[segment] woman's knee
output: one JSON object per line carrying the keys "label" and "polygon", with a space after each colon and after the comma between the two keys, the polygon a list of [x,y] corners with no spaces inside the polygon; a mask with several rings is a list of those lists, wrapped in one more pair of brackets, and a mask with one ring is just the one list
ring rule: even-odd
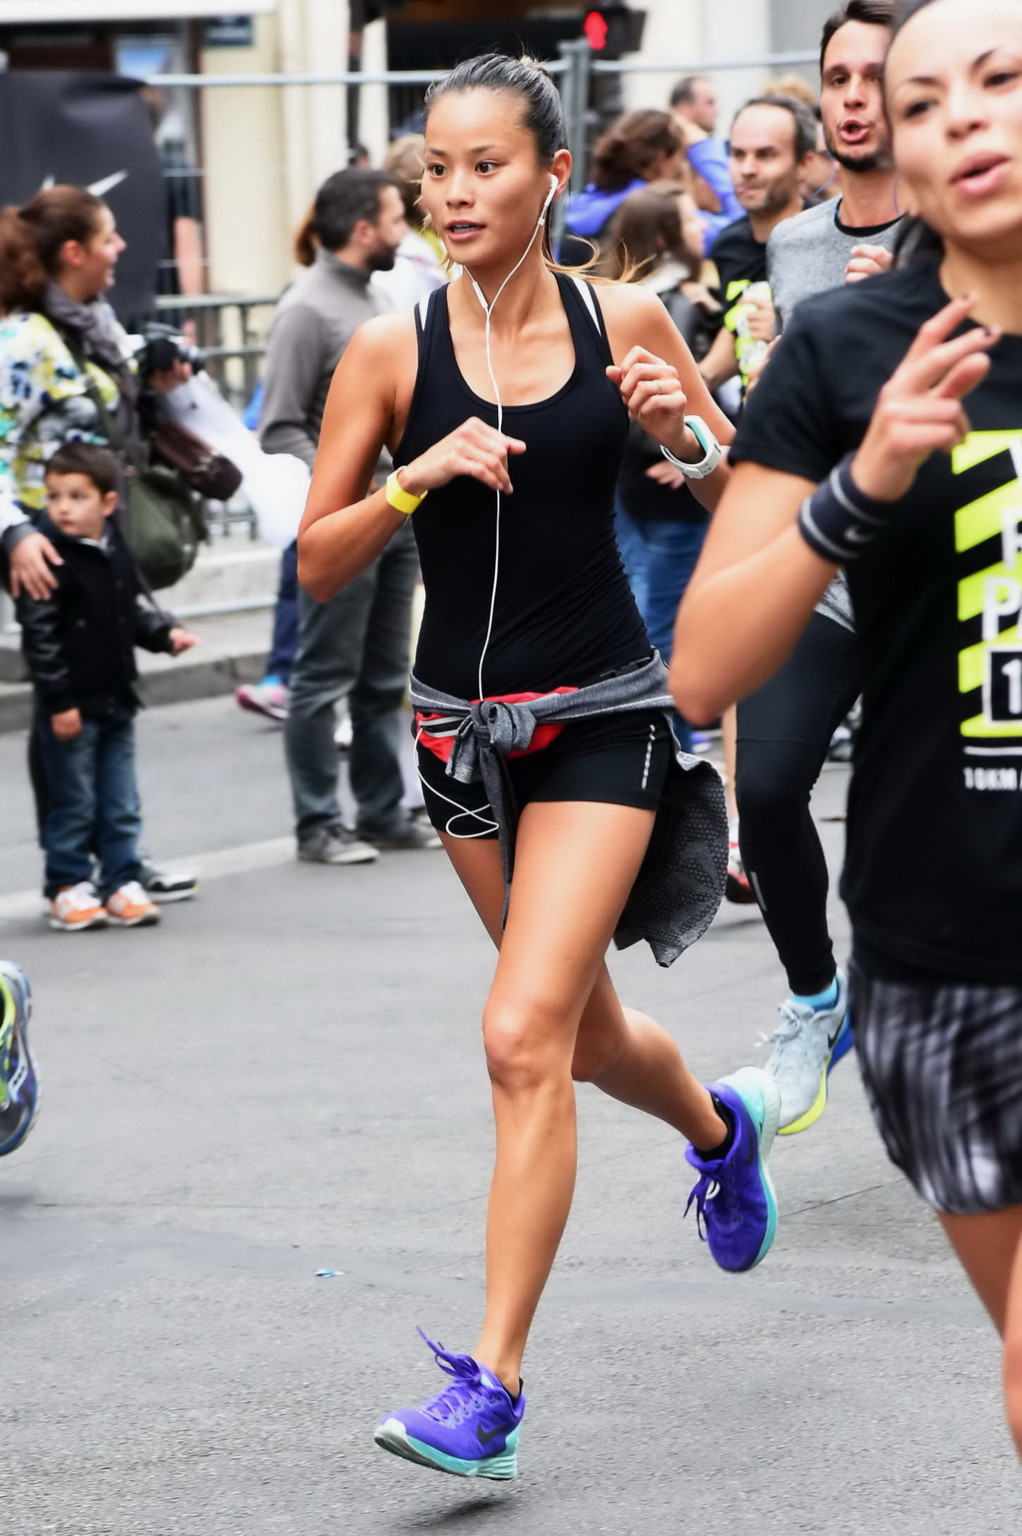
{"label": "woman's knee", "polygon": [[560,1021],[546,1008],[539,1004],[519,1003],[500,1003],[491,1001],[484,1011],[483,1036],[488,1072],[493,1084],[512,1092],[532,1092],[554,1079],[569,1080],[570,1058],[561,1038]]}

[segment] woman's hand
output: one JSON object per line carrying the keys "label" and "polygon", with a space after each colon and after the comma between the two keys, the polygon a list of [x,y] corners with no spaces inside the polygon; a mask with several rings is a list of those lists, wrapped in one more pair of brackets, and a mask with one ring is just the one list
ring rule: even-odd
{"label": "woman's hand", "polygon": [[57,551],[48,538],[39,533],[32,533],[17,543],[9,555],[11,593],[15,598],[23,592],[36,600],[45,600],[56,589],[57,579],[50,568],[64,563]]}
{"label": "woman's hand", "polygon": [[54,735],[59,741],[70,741],[74,739],[82,732],[82,717],[77,707],[51,714],[51,724]]}
{"label": "woman's hand", "polygon": [[648,467],[645,472],[645,476],[661,486],[673,490],[681,489],[686,484],[684,474],[675,466],[668,461],[663,459]]}
{"label": "woman's hand", "polygon": [[176,656],[199,643],[197,636],[181,627],[175,627],[170,630],[170,639],[172,650],[172,654]]}
{"label": "woman's hand", "polygon": [[471,476],[496,491],[511,494],[513,490],[508,467],[508,457],[526,452],[526,443],[498,432],[478,418],[473,416],[400,471],[401,488],[414,496],[447,484],[458,476]]}
{"label": "woman's hand", "polygon": [[636,346],[627,353],[621,365],[606,368],[607,377],[619,388],[629,414],[647,433],[682,459],[698,462],[704,455],[695,438],[684,425],[687,398],[676,368],[642,347]]}
{"label": "woman's hand", "polygon": [[968,434],[971,427],[961,400],[978,385],[989,369],[988,349],[998,341],[999,332],[986,328],[975,328],[954,339],[948,339],[968,315],[975,300],[970,296],[952,301],[921,327],[910,349],[880,394],[870,425],[851,466],[854,482],[865,495],[884,501],[897,501],[909,491],[922,464],[936,451],[951,452]]}

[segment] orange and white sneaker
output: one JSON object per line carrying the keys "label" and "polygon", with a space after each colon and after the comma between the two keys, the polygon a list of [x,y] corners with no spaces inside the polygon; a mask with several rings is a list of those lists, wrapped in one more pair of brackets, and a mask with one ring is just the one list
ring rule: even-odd
{"label": "orange and white sneaker", "polygon": [[150,900],[141,884],[137,881],[130,881],[110,895],[106,901],[106,911],[110,922],[115,925],[124,926],[138,926],[153,925],[161,919],[158,907]]}
{"label": "orange and white sneaker", "polygon": [[107,910],[101,901],[95,886],[89,881],[81,881],[75,885],[62,888],[50,904],[49,926],[56,930],[75,931],[105,926],[108,918]]}

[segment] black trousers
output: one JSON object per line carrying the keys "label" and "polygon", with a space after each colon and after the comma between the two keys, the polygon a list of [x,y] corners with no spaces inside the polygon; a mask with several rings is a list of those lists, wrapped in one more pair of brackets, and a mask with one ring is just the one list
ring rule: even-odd
{"label": "black trousers", "polygon": [[807,996],[825,989],[834,978],[835,961],[826,919],[828,877],[824,853],[809,810],[811,794],[824,762],[832,735],[858,696],[860,685],[854,634],[836,621],[814,612],[790,659],[770,681],[738,706],[736,792],[740,821],[740,846],[743,862],[793,993]]}

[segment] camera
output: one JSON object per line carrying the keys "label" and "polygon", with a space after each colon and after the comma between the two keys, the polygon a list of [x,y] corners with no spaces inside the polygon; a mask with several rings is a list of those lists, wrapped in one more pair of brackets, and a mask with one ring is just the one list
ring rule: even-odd
{"label": "camera", "polygon": [[205,359],[202,351],[171,326],[157,322],[146,323],[139,339],[140,343],[136,355],[141,376],[146,379],[155,371],[168,370],[178,363],[189,364],[194,372],[200,372],[205,366]]}

